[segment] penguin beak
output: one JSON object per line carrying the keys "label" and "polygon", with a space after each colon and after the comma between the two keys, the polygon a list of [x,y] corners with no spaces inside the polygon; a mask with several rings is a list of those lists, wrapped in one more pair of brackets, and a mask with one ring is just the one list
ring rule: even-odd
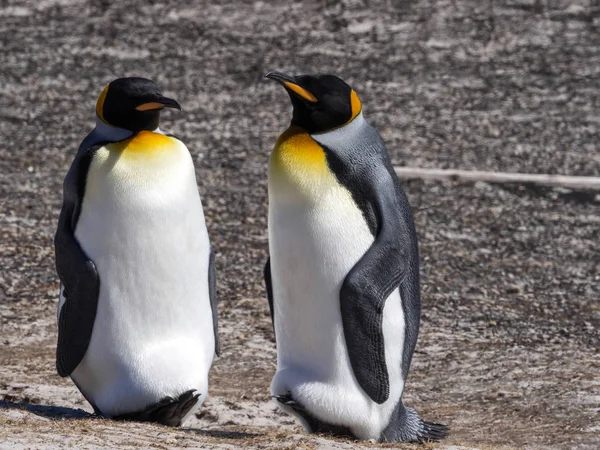
{"label": "penguin beak", "polygon": [[288,75],[281,72],[276,71],[272,71],[265,74],[265,78],[267,78],[275,80],[283,84],[284,83],[286,82],[295,83],[295,81],[294,77]]}
{"label": "penguin beak", "polygon": [[289,92],[295,94],[301,98],[309,102],[314,103],[318,102],[318,99],[314,95],[304,88],[297,83],[294,77],[288,75],[277,71],[273,71],[266,74],[265,77],[274,80],[278,82]]}
{"label": "penguin beak", "polygon": [[173,99],[165,97],[161,95],[154,101],[145,103],[138,106],[135,109],[139,111],[145,111],[161,109],[165,107],[177,109],[181,111],[181,107],[177,101]]}

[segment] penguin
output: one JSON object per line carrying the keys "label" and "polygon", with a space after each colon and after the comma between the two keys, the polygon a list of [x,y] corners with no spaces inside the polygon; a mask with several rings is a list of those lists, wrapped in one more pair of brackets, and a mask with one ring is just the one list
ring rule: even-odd
{"label": "penguin", "polygon": [[281,84],[289,95],[293,108],[292,124],[278,139],[270,156],[268,178],[268,224],[269,254],[264,273],[277,350],[277,369],[271,384],[271,394],[281,408],[297,417],[307,431],[385,442],[420,442],[441,440],[447,433],[447,426],[422,420],[414,410],[403,405],[402,396],[417,338],[420,318],[419,265],[417,237],[409,203],[391,164],[386,148],[379,134],[363,117],[361,101],[355,91],[339,77],[326,74],[291,76],[278,72],[269,72],[266,77]]}
{"label": "penguin", "polygon": [[160,88],[152,80],[133,77],[113,80],[101,92],[96,105],[96,126],[81,144],[63,183],[63,201],[54,242],[57,272],[60,282],[56,368],[61,377],[69,376],[97,414],[110,418],[156,422],[172,426],[180,425],[199,408],[207,395],[209,370],[215,354],[219,354],[215,266],[191,156],[183,142],[159,129],[160,112],[165,108],[181,109],[178,102],[162,95]]}

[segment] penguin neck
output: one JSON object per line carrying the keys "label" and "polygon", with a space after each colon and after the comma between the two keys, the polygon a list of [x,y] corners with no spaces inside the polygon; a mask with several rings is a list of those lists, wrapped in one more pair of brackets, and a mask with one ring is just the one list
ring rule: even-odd
{"label": "penguin neck", "polygon": [[364,131],[365,127],[369,127],[368,123],[364,120],[362,110],[356,117],[346,124],[337,128],[323,132],[311,134],[312,138],[321,144],[330,147],[338,147],[348,142],[352,142],[354,140]]}
{"label": "penguin neck", "polygon": [[[101,136],[106,138],[106,140],[115,141],[119,141],[130,137],[136,133],[136,132],[122,128],[116,127],[108,124],[102,120],[98,117],[96,117],[96,124],[95,131]],[[158,126],[156,129],[152,130],[152,132],[162,134],[166,134]]]}
{"label": "penguin neck", "polygon": [[98,117],[96,117],[96,125],[92,133],[93,134],[97,135],[98,139],[104,141],[115,142],[123,140],[131,137],[134,133],[133,131],[117,127],[110,125],[102,120]]}
{"label": "penguin neck", "polygon": [[[118,142],[124,140],[133,136],[136,132],[122,128],[113,126],[103,121],[100,117],[96,116],[96,123],[95,127],[84,140],[80,148],[86,149],[101,142]],[[162,134],[166,134],[158,127],[151,132]]]}

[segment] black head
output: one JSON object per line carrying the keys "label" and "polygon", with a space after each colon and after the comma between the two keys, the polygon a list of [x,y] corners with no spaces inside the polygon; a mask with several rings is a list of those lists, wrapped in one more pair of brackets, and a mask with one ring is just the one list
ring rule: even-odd
{"label": "black head", "polygon": [[278,82],[286,89],[290,96],[294,110],[293,114],[292,123],[305,129],[310,133],[324,132],[344,125],[356,117],[360,112],[362,107],[359,98],[351,87],[341,79],[333,75],[324,74],[291,76],[278,72],[269,72],[265,76]]}
{"label": "black head", "polygon": [[106,123],[113,126],[130,130],[135,132],[145,130],[154,130],[159,126],[160,112],[165,106],[182,110],[177,101],[163,96],[159,87],[153,81],[143,78],[132,77],[117,79],[108,84],[99,96],[96,106],[96,114]]}

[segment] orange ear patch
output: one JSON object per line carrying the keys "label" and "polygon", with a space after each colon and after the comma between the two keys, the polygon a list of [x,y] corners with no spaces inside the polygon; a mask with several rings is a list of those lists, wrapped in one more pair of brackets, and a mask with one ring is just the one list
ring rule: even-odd
{"label": "orange ear patch", "polygon": [[318,101],[316,97],[311,93],[305,89],[298,85],[290,82],[285,81],[287,82],[282,83],[289,89],[301,97],[310,102],[316,103]]}
{"label": "orange ear patch", "polygon": [[104,103],[107,95],[110,84],[108,84],[103,90],[98,98],[96,105],[96,113],[101,120],[106,123],[107,123],[105,119],[104,120],[103,111]]}
{"label": "orange ear patch", "polygon": [[362,108],[362,104],[358,96],[354,90],[352,90],[350,95],[351,99],[351,109],[352,115],[350,121],[352,120],[361,112]]}

